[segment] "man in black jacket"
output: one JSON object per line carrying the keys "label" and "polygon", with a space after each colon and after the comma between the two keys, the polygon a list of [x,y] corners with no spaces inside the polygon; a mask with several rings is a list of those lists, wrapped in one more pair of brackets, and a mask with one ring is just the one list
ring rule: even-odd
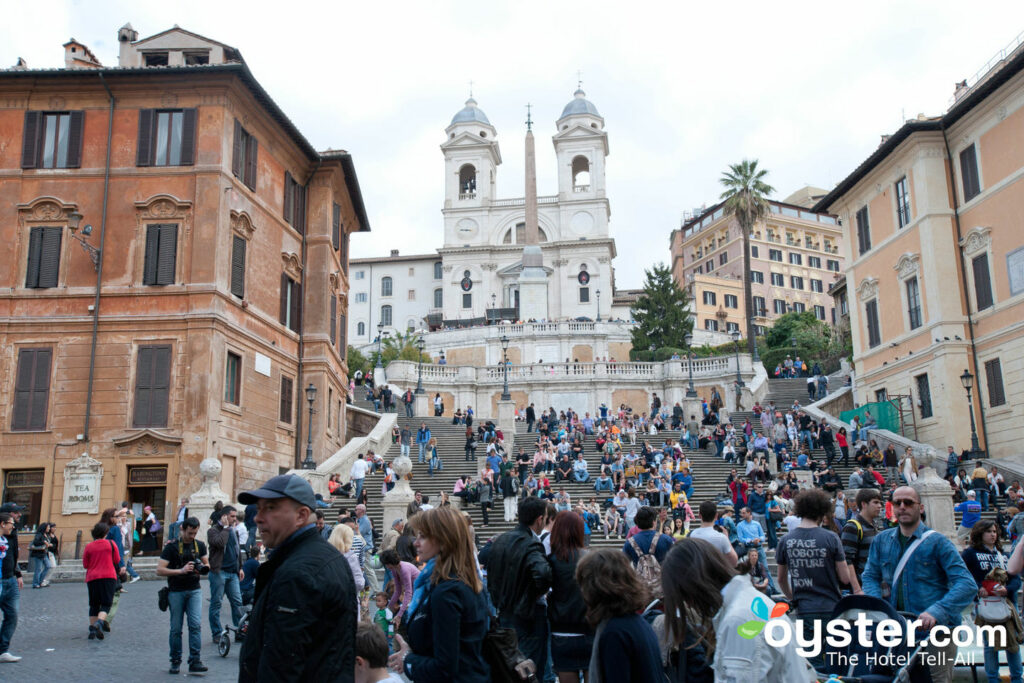
{"label": "man in black jacket", "polygon": [[528,497],[518,504],[518,526],[513,530],[503,533],[480,552],[479,561],[488,570],[488,591],[498,612],[501,626],[515,628],[522,653],[534,662],[538,671],[542,671],[547,661],[548,624],[547,619],[546,593],[552,584],[552,569],[546,558],[544,548],[538,536],[545,526],[546,502],[535,497]]}
{"label": "man in black jacket", "polygon": [[239,494],[239,501],[244,504],[258,503],[259,511],[255,519],[263,541],[273,552],[257,573],[254,604],[248,630],[240,655],[239,682],[326,680],[353,683],[355,665],[354,642],[357,622],[355,584],[347,560],[321,537],[313,523],[314,495],[309,483],[295,475],[280,475],[272,478],[259,489]]}
{"label": "man in black jacket", "polygon": [[526,409],[526,416],[527,432],[529,433],[533,431],[533,427],[536,421],[536,415],[534,405],[532,402]]}

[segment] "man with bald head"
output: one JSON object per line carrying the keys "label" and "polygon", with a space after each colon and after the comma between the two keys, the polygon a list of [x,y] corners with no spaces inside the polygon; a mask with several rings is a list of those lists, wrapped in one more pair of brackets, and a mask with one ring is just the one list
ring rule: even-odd
{"label": "man with bald head", "polygon": [[[936,625],[944,625],[951,629],[961,623],[961,613],[973,600],[977,592],[977,586],[953,543],[942,534],[930,529],[921,522],[923,508],[919,494],[913,487],[903,486],[894,490],[891,498],[899,526],[878,533],[871,546],[862,578],[863,589],[866,594],[888,600],[897,610],[915,614],[920,623],[919,636],[929,633]],[[952,682],[952,671],[958,647],[945,633],[928,642],[927,651],[936,655],[934,664],[929,666],[933,682]]]}

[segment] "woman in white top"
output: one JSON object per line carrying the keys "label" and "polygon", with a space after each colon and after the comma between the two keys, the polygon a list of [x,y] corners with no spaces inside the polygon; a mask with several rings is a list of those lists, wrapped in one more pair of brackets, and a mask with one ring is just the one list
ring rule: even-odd
{"label": "woman in white top", "polygon": [[345,558],[349,564],[355,582],[356,592],[356,604],[357,614],[359,614],[359,594],[365,586],[365,577],[357,555],[352,549],[354,534],[353,530],[346,524],[336,524],[332,530],[328,540]]}
{"label": "woman in white top", "polygon": [[918,477],[918,466],[910,448],[908,447],[899,465],[905,480],[908,484],[913,483]]}

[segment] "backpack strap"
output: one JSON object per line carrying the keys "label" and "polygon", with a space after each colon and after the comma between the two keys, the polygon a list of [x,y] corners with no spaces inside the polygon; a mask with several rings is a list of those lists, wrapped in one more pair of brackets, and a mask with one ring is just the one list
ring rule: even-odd
{"label": "backpack strap", "polygon": [[649,554],[654,555],[656,550],[657,545],[660,539],[660,533],[655,532],[652,538],[652,542],[650,547]]}
{"label": "backpack strap", "polygon": [[863,527],[856,519],[851,519],[850,522],[852,524],[857,528],[858,534],[858,541],[863,540],[864,530],[863,532]]}
{"label": "backpack strap", "polygon": [[635,537],[630,537],[629,542],[634,551],[639,559],[641,557],[645,554],[638,545],[635,540]]}
{"label": "backpack strap", "polygon": [[891,596],[895,597],[899,579],[910,557],[913,553],[927,537],[935,533],[935,529],[929,529],[918,539],[911,543],[904,553],[897,566],[893,575],[891,586],[892,590]]}

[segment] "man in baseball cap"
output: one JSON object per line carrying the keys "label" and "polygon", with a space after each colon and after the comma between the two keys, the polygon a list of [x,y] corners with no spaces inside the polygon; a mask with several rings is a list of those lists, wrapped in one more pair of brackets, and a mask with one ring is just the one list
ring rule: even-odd
{"label": "man in baseball cap", "polygon": [[273,477],[259,488],[239,494],[240,503],[259,505],[255,520],[263,543],[273,551],[257,573],[254,604],[247,633],[240,655],[239,683],[261,680],[314,680],[353,681],[355,663],[356,599],[355,584],[347,559],[317,533],[313,515],[316,505],[312,486],[300,476],[288,474]]}

